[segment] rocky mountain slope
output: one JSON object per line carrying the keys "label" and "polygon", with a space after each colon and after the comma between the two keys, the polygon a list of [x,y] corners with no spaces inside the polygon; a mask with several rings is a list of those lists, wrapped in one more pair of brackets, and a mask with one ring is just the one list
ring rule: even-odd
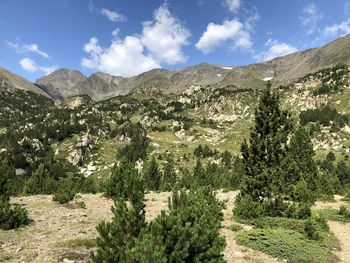
{"label": "rocky mountain slope", "polygon": [[9,91],[12,90],[17,89],[25,91],[29,91],[43,95],[48,96],[46,92],[43,91],[33,84],[25,79],[11,72],[4,68],[0,68],[0,92],[1,90],[5,90]]}
{"label": "rocky mountain slope", "polygon": [[66,97],[76,95],[89,95],[95,100],[101,100],[110,97],[127,94],[141,89],[148,88],[158,89],[165,93],[173,93],[178,94],[182,92],[191,85],[209,85],[217,87],[234,86],[241,88],[260,88],[265,85],[264,80],[269,79],[277,85],[284,85],[292,82],[305,75],[319,70],[325,68],[331,67],[339,63],[350,64],[350,35],[340,38],[322,47],[294,53],[283,57],[276,58],[270,61],[237,67],[229,66],[221,66],[205,64],[200,64],[195,66],[174,70],[155,69],[130,78],[125,78],[111,75],[104,73],[95,73],[86,79],[80,72],[62,69],[42,78],[38,79],[36,83],[39,86],[54,98]]}
{"label": "rocky mountain slope", "polygon": [[74,87],[79,83],[85,80],[87,78],[83,74],[78,71],[74,70],[64,69],[60,69],[48,75],[41,78],[36,81],[36,85],[39,87],[55,99],[60,99],[65,98],[71,96],[77,95]]}

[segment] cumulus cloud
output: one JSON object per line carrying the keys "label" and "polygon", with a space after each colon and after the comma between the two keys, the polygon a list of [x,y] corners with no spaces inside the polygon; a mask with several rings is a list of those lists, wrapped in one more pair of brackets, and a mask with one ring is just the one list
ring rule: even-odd
{"label": "cumulus cloud", "polygon": [[237,18],[232,20],[226,20],[221,24],[209,23],[206,30],[196,44],[196,48],[200,50],[204,53],[210,53],[223,44],[229,41],[232,48],[237,49],[238,48],[242,50],[250,51],[252,47],[252,43],[250,34],[245,25],[241,23]]}
{"label": "cumulus cloud", "polygon": [[127,17],[121,14],[114,11],[109,10],[105,8],[103,8],[102,10],[101,8],[100,14],[103,15],[109,19],[110,21],[115,22],[123,22],[127,20]]}
{"label": "cumulus cloud", "polygon": [[19,63],[24,70],[32,73],[35,72],[37,72],[39,69],[34,61],[27,57],[22,59],[19,62]]}
{"label": "cumulus cloud", "polygon": [[130,77],[155,68],[161,68],[162,63],[170,64],[181,63],[187,60],[185,55],[182,51],[182,47],[188,44],[188,40],[190,33],[181,22],[170,13],[167,4],[164,4],[154,11],[154,20],[145,22],[143,24],[142,34],[134,36],[126,36],[123,40],[119,35],[119,29],[112,31],[112,44],[108,47],[102,47],[96,37],[92,37],[89,42],[84,45],[84,50],[89,56],[82,59],[81,62],[82,66],[91,69],[102,71],[114,75],[118,75],[126,77]]}
{"label": "cumulus cloud", "polygon": [[303,7],[300,17],[301,24],[307,29],[307,34],[312,34],[315,30],[317,26],[318,21],[322,19],[323,15],[318,11],[316,5],[313,3],[311,3]]}
{"label": "cumulus cloud", "polygon": [[257,61],[265,61],[270,60],[274,58],[287,55],[298,51],[299,50],[295,47],[291,45],[277,40],[270,39],[266,42],[265,46],[268,47],[268,50],[257,55],[256,56]]}
{"label": "cumulus cloud", "polygon": [[40,49],[38,45],[36,44],[20,44],[7,41],[7,45],[12,48],[18,53],[35,53],[45,58],[50,58],[48,54]]}
{"label": "cumulus cloud", "polygon": [[324,31],[324,35],[327,36],[337,36],[350,34],[350,19],[348,19],[338,24],[335,24],[331,26],[326,27]]}
{"label": "cumulus cloud", "polygon": [[167,4],[162,4],[154,13],[154,21],[148,21],[143,23],[143,30],[142,34],[141,39],[142,44],[146,47],[154,58],[161,63],[164,62],[168,64],[182,63],[186,61],[186,57],[182,51],[182,47],[189,44],[188,39],[191,35],[189,30],[176,18],[170,13],[169,9]]}
{"label": "cumulus cloud", "polygon": [[27,57],[20,60],[19,63],[23,70],[27,71],[31,73],[38,72],[42,72],[47,75],[58,69],[58,67],[56,66],[42,67],[44,66],[38,66],[35,61]]}
{"label": "cumulus cloud", "polygon": [[225,0],[225,5],[230,9],[228,10],[234,13],[237,13],[239,10],[241,6],[241,0]]}
{"label": "cumulus cloud", "polygon": [[130,77],[152,69],[161,67],[153,58],[144,54],[144,49],[139,38],[132,36],[128,36],[123,40],[114,40],[109,48],[104,48],[99,45],[98,41],[95,37],[91,38],[89,42],[84,45],[84,51],[88,53],[91,57],[87,58],[82,58],[81,65],[90,69],[94,69],[114,75],[118,75],[126,77]]}

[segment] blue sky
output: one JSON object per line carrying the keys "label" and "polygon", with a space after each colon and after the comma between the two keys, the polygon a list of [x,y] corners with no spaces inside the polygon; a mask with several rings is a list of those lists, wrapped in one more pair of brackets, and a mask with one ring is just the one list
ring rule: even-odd
{"label": "blue sky", "polygon": [[87,76],[96,71],[102,71],[115,75],[132,76],[154,68],[161,68],[171,69],[198,64],[203,62],[222,65],[243,65],[266,60],[300,50],[321,46],[338,37],[350,33],[350,0],[326,0],[318,1],[294,0],[138,0],[0,0],[0,65],[32,81],[59,68],[77,69]]}

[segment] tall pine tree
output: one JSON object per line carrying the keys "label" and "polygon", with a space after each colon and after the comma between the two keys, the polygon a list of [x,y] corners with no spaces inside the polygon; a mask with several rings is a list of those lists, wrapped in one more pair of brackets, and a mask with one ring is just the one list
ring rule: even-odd
{"label": "tall pine tree", "polygon": [[290,115],[287,111],[281,110],[279,96],[271,90],[271,85],[268,83],[260,98],[258,106],[255,112],[255,124],[250,133],[249,144],[246,140],[242,145],[241,150],[243,158],[243,162],[245,167],[245,175],[241,190],[241,196],[249,195],[257,202],[262,202],[273,197],[275,193],[280,193],[282,187],[280,183],[282,174],[281,167],[281,163],[287,152],[286,145],[288,138],[293,126],[291,120]]}

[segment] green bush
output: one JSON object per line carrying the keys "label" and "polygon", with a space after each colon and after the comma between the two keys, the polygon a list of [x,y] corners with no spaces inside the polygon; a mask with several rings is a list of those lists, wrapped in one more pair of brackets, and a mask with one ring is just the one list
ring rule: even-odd
{"label": "green bush", "polygon": [[320,236],[318,232],[317,231],[316,224],[313,220],[309,219],[307,219],[304,223],[304,231],[307,237],[312,240],[319,240],[320,238]]}
{"label": "green bush", "polygon": [[350,219],[350,212],[346,206],[342,205],[341,207],[340,205],[339,212],[340,215],[345,217],[346,218]]}
{"label": "green bush", "polygon": [[243,219],[250,219],[257,218],[264,215],[265,213],[264,209],[262,205],[258,203],[253,201],[252,197],[249,195],[243,196],[239,195],[236,200],[235,205],[233,212],[236,217]]}
{"label": "green bush", "polygon": [[247,246],[256,250],[261,251],[278,258],[282,260],[288,260],[288,262],[313,262],[328,263],[334,257],[329,249],[316,241],[307,239],[301,234],[295,231],[278,228],[276,229],[256,229],[249,231],[242,231],[238,233],[237,238],[238,244]]}
{"label": "green bush", "polygon": [[235,232],[237,232],[243,230],[243,227],[240,225],[236,224],[232,224],[230,227],[231,230]]}
{"label": "green bush", "polygon": [[51,194],[55,192],[57,188],[57,182],[50,174],[43,163],[41,163],[36,170],[34,170],[30,178],[26,181],[24,189],[25,194]]}
{"label": "green bush", "polygon": [[53,197],[53,201],[57,201],[58,203],[63,204],[67,203],[74,199],[76,193],[75,191],[74,184],[71,178],[67,178],[60,181],[58,189],[55,193]]}
{"label": "green bush", "polygon": [[342,211],[337,209],[331,208],[325,208],[323,209],[317,209],[313,210],[313,213],[318,216],[321,217],[325,218],[327,220],[331,220],[343,222],[350,222],[350,218],[344,210],[342,208]]}
{"label": "green bush", "polygon": [[25,209],[18,205],[11,207],[9,203],[5,202],[0,202],[0,228],[4,230],[14,229],[20,227],[29,223],[29,220],[28,215],[26,209]]}

